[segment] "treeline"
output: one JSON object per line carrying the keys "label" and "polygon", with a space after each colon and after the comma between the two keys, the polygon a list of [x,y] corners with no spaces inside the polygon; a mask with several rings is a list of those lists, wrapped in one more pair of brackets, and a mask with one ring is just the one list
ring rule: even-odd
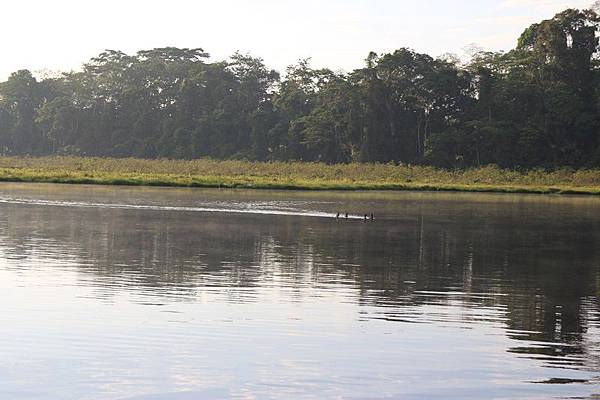
{"label": "treeline", "polygon": [[569,166],[600,166],[600,49],[598,43],[600,19],[594,11],[570,9],[525,29],[515,49],[505,53],[477,52],[468,63],[432,57],[403,48],[389,54],[370,53],[363,68],[347,73],[311,68],[306,60],[289,67],[283,78],[257,58],[237,53],[226,61],[212,62],[202,49],[158,48],[131,55],[109,49],[82,66],[82,70],[39,80],[26,70],[17,71],[0,84],[0,152],[4,155],[34,155],[65,154],[97,156],[188,159],[206,157],[227,159],[323,161],[329,163],[362,162],[396,162],[454,167],[493,164],[514,168]]}

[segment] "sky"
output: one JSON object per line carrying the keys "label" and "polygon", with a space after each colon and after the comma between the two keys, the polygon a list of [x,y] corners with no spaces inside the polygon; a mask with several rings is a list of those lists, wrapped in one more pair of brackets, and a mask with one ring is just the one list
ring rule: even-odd
{"label": "sky", "polygon": [[287,66],[310,56],[313,66],[349,71],[361,67],[370,50],[381,54],[404,46],[435,56],[450,52],[462,55],[465,49],[474,44],[487,50],[507,50],[513,48],[520,33],[530,24],[550,17],[568,7],[587,8],[594,0],[277,0],[105,0],[101,1],[51,0],[8,0],[0,2],[0,33],[2,54],[0,58],[0,79],[4,80],[10,73],[19,69],[28,69],[35,72],[76,70],[85,62],[105,49],[120,50],[132,54],[139,50],[168,46],[202,48],[211,54],[212,59],[221,60],[238,51],[262,57],[268,66],[283,72]]}

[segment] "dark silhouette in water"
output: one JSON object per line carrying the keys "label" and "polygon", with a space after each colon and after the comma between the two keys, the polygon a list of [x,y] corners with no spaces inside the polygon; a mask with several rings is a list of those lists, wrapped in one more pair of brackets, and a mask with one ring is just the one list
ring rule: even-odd
{"label": "dark silhouette in water", "polygon": [[374,215],[375,214],[371,213],[370,218],[371,221],[374,221]]}
{"label": "dark silhouette in water", "polygon": [[345,213],[345,219],[348,219],[348,213]]}

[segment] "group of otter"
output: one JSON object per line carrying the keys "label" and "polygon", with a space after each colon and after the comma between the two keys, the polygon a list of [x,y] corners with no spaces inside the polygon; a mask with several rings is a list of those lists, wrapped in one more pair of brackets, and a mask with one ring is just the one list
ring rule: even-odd
{"label": "group of otter", "polygon": [[[368,214],[364,214],[364,220],[365,222],[369,221],[374,221],[374,215],[372,212],[370,215],[370,220],[369,218]],[[336,220],[339,220],[341,215],[339,212],[336,215]],[[346,220],[349,218],[349,214],[347,213],[345,213],[345,218]]]}

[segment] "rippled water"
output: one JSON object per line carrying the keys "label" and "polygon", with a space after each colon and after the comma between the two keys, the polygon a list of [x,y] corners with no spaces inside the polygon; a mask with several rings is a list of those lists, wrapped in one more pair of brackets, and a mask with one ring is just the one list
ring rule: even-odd
{"label": "rippled water", "polygon": [[[417,193],[333,193],[202,190],[14,184],[0,184],[0,399],[201,399],[205,398],[494,399],[600,398],[600,198],[509,195]],[[375,213],[375,222],[362,222],[363,214]],[[338,212],[350,214],[348,220],[334,218]]]}

